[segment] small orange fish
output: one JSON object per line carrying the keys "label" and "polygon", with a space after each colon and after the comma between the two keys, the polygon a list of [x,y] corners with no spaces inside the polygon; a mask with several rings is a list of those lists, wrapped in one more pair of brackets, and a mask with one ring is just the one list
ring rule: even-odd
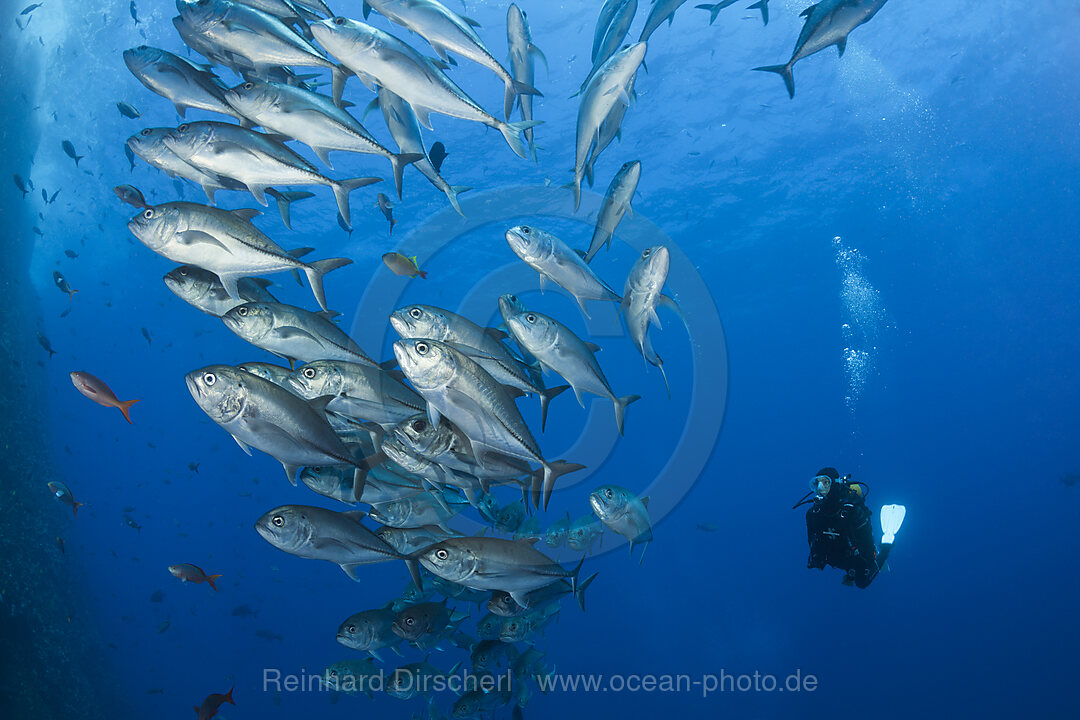
{"label": "small orange fish", "polygon": [[208,575],[199,567],[191,564],[183,563],[169,566],[169,572],[175,577],[184,582],[201,583],[205,582],[217,592],[215,581],[223,575],[219,574],[213,575]]}
{"label": "small orange fish", "polygon": [[233,687],[225,694],[213,693],[207,696],[201,705],[194,707],[198,720],[210,720],[216,716],[219,708],[225,702],[235,705],[232,695]]}
{"label": "small orange fish", "polygon": [[426,280],[428,273],[419,269],[416,256],[408,257],[396,252],[388,252],[383,255],[382,259],[384,263],[391,271],[400,276],[404,276],[412,278],[419,277]]}
{"label": "small orange fish", "polygon": [[70,377],[74,385],[84,396],[105,407],[114,407],[120,410],[128,422],[132,424],[129,412],[131,406],[141,400],[120,401],[107,385],[98,378],[87,372],[81,371],[70,372]]}

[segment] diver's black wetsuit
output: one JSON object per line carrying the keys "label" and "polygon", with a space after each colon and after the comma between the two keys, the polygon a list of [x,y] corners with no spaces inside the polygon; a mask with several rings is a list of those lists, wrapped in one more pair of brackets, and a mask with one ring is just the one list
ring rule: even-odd
{"label": "diver's black wetsuit", "polygon": [[807,567],[821,569],[828,565],[843,569],[859,588],[865,588],[872,582],[886,561],[891,545],[883,545],[881,553],[877,553],[873,539],[871,520],[872,514],[860,494],[844,481],[833,482],[830,492],[825,498],[816,500],[806,513],[806,521],[810,555]]}

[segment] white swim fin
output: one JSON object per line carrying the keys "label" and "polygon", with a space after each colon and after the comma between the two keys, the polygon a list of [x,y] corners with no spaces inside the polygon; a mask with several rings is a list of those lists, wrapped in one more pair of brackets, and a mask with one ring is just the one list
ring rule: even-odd
{"label": "white swim fin", "polygon": [[884,545],[890,545],[894,543],[896,534],[901,527],[906,515],[906,507],[902,505],[886,505],[881,508],[880,514],[880,518],[883,534],[881,542]]}

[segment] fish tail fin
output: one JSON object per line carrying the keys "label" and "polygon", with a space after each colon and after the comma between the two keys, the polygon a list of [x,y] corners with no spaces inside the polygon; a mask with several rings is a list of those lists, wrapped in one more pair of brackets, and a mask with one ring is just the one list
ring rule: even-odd
{"label": "fish tail fin", "polygon": [[663,366],[663,361],[658,354],[656,357],[657,361],[656,366],[660,371],[666,387],[668,398],[670,401],[671,397],[671,392],[670,385]]}
{"label": "fish tail fin", "polygon": [[[575,572],[573,587],[573,593],[582,611],[585,612],[585,592],[589,586],[597,576],[599,573],[594,573],[585,580],[579,584],[576,580],[577,576]],[[583,555],[582,562],[584,557]]]}
{"label": "fish tail fin", "polygon": [[571,387],[568,385],[562,385],[556,387],[544,389],[540,394],[541,412],[541,418],[542,422],[541,427],[543,432],[546,426],[546,421],[549,404],[552,399]]}
{"label": "fish tail fin", "polygon": [[417,272],[420,278],[423,279],[427,279],[428,275],[428,272],[423,270],[418,270]]}
{"label": "fish tail fin", "polygon": [[426,157],[422,154],[414,153],[391,155],[391,160],[393,168],[393,175],[397,194],[399,201],[402,197],[403,175],[405,166],[416,162]]}
{"label": "fish tail fin", "polygon": [[133,424],[129,413],[131,406],[140,401],[139,398],[127,401],[121,401],[118,406],[119,409],[129,424]]}
{"label": "fish tail fin", "polygon": [[212,589],[218,592],[215,581],[223,576],[220,574],[214,574],[216,575],[211,575],[207,577],[207,582]]}
{"label": "fish tail fin", "polygon": [[291,217],[290,213],[291,203],[300,200],[312,197],[315,194],[304,191],[292,191],[278,192],[276,191],[271,194],[275,199],[280,216],[285,226],[291,230]]}
{"label": "fish tail fin", "polygon": [[79,292],[78,290],[72,290],[68,291],[69,299],[69,301],[73,299],[73,295]]}
{"label": "fish tail fin", "polygon": [[504,118],[508,120],[512,113],[516,99],[520,95],[529,95],[543,97],[541,92],[527,83],[520,82],[507,75],[505,82],[504,105]]}
{"label": "fish tail fin", "polygon": [[759,9],[761,12],[764,24],[767,26],[769,19],[768,0],[760,0],[747,8],[749,9]]}
{"label": "fish tail fin", "polygon": [[459,204],[458,197],[459,194],[472,190],[471,186],[452,186],[448,185],[446,188],[445,193],[451,204],[458,213],[463,217],[466,217]]}
{"label": "fish tail fin", "polygon": [[714,4],[704,4],[696,5],[695,8],[709,11],[710,15],[710,19],[709,24],[712,25],[718,16],[719,12],[723,8],[723,3],[716,3]]}
{"label": "fish tail fin", "polygon": [[304,268],[309,284],[318,303],[323,310],[328,310],[323,284],[323,276],[327,273],[338,268],[351,264],[352,260],[345,258],[330,258],[310,263]]}
{"label": "fish tail fin", "polygon": [[78,168],[79,161],[84,158],[85,158],[85,155],[76,155],[74,158],[75,163]]}
{"label": "fish tail fin", "polygon": [[503,122],[499,122],[496,127],[500,130],[504,138],[513,151],[521,158],[527,158],[525,146],[521,136],[524,130],[540,125],[543,121],[534,121],[523,121],[511,123]]}
{"label": "fish tail fin", "polygon": [[615,399],[614,406],[617,425],[620,435],[624,435],[624,427],[626,407],[630,404],[640,399],[640,395],[628,395]]}
{"label": "fish tail fin", "polygon": [[72,507],[74,516],[77,517],[77,512],[79,507],[80,507],[86,504],[84,503],[76,501],[74,501]]}
{"label": "fish tail fin", "polygon": [[791,64],[784,65],[764,66],[752,69],[756,71],[770,72],[778,74],[783,78],[786,87],[790,98],[794,99],[795,91],[795,84]]}
{"label": "fish tail fin", "polygon": [[234,687],[230,687],[229,691],[225,695],[223,702],[228,702],[231,704],[235,705],[232,695]]}
{"label": "fish tail fin", "polygon": [[[586,466],[575,463],[568,463],[564,461],[557,461],[543,466],[543,486],[542,490],[543,496],[543,508],[546,510],[556,480],[561,476],[584,468]],[[534,490],[534,500],[536,499]]]}
{"label": "fish tail fin", "polygon": [[349,196],[351,192],[359,188],[376,183],[381,182],[383,178],[373,177],[359,177],[333,182],[332,181],[331,187],[334,193],[338,208],[339,213],[345,225],[351,229],[351,214],[349,204]]}

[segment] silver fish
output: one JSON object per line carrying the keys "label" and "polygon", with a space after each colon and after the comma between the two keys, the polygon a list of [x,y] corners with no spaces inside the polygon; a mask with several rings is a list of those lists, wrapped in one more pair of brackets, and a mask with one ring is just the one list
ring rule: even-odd
{"label": "silver fish", "polygon": [[193,265],[185,265],[174,269],[163,277],[166,286],[178,297],[199,310],[215,317],[220,317],[237,305],[249,302],[278,302],[267,289],[271,282],[262,278],[240,278],[237,282],[238,299],[232,299],[215,274]]}
{"label": "silver fish", "polygon": [[423,159],[423,154],[397,155],[382,145],[354,118],[345,110],[336,106],[330,98],[296,86],[251,79],[226,91],[224,96],[227,102],[241,114],[269,132],[282,134],[308,145],[319,159],[329,167],[334,168],[328,155],[331,150],[377,155],[391,161],[396,190],[400,199],[402,190],[402,175],[405,165]]}
{"label": "silver fish", "polygon": [[178,115],[185,117],[187,109],[201,109],[233,117],[243,121],[244,117],[230,106],[225,100],[224,95],[226,88],[219,78],[205,66],[200,66],[172,53],[158,48],[143,45],[123,51],[123,55],[126,66],[139,81],[150,90],[172,102]]}
{"label": "silver fish", "polygon": [[378,651],[384,648],[394,649],[401,639],[392,629],[396,614],[391,610],[384,608],[356,613],[342,622],[337,631],[337,641],[348,648],[369,653],[374,658],[381,661]]}
{"label": "silver fish", "polygon": [[289,368],[262,362],[245,362],[247,363],[236,364],[236,368],[255,375],[271,382],[293,393],[293,390],[286,384],[292,372]]}
{"label": "silver fish", "polygon": [[668,249],[663,246],[653,246],[643,251],[629,273],[624,289],[623,301],[620,310],[624,318],[631,339],[646,361],[660,370],[670,397],[670,388],[663,366],[663,361],[653,348],[648,332],[650,323],[655,323],[657,327],[661,327],[655,308],[662,306],[673,310],[686,326],[686,319],[681,309],[671,297],[663,294],[663,289],[669,271],[670,259]]}
{"label": "silver fish", "polygon": [[538,121],[510,123],[498,119],[488,113],[431,61],[397,38],[366,24],[340,17],[311,25],[311,30],[315,38],[371,89],[377,86],[385,87],[409,103],[421,124],[432,130],[429,114],[433,112],[484,124],[500,131],[509,146],[520,157],[527,157],[520,135],[525,129],[538,125]]}
{"label": "silver fish", "polygon": [[580,404],[584,407],[582,392],[589,392],[605,397],[613,402],[618,430],[623,435],[625,410],[629,404],[641,398],[637,395],[616,397],[596,359],[594,353],[600,349],[597,345],[582,340],[567,327],[553,318],[533,311],[527,311],[509,319],[508,327],[518,341],[526,347],[545,368],[560,375],[571,384]]}
{"label": "silver fish", "polygon": [[[526,13],[511,2],[507,15],[507,37],[510,67],[514,80],[525,85],[534,86],[535,79],[534,59],[540,59],[547,69],[547,60],[543,53],[533,42]],[[533,95],[523,94],[516,97],[524,121],[533,121]],[[529,128],[524,131],[524,136],[529,145],[530,158],[537,163],[536,146],[534,140],[534,128]]]}
{"label": "silver fish", "polygon": [[507,593],[520,605],[528,607],[526,598],[529,592],[564,579],[569,580],[576,595],[583,601],[582,589],[577,585],[581,562],[574,570],[567,570],[533,547],[530,543],[491,537],[465,537],[447,539],[427,549],[419,555],[420,564],[430,572],[446,580],[478,590],[500,590]]}
{"label": "silver fish", "polygon": [[806,19],[792,55],[787,64],[754,68],[754,70],[776,73],[782,77],[790,97],[794,98],[795,91],[793,65],[800,60],[836,44],[840,58],[845,52],[848,36],[855,28],[867,22],[883,7],[887,0],[823,0],[803,10],[800,16]]}
{"label": "silver fish", "polygon": [[316,313],[290,305],[279,303],[247,303],[234,308],[222,316],[223,323],[239,337],[256,346],[290,361],[311,362],[324,359],[360,363],[375,367],[376,363],[331,319],[336,314],[328,312]]}
{"label": "silver fish", "polygon": [[652,34],[666,21],[670,24],[676,11],[687,1],[685,0],[653,0],[653,6],[646,20],[646,22],[639,37],[639,42],[644,42],[648,41]]}
{"label": "silver fish", "polygon": [[609,59],[621,48],[636,14],[638,5],[637,0],[621,0],[615,9],[601,42],[594,55],[592,69],[581,85],[578,92],[583,92],[591,79],[604,63]]}
{"label": "silver fish", "polygon": [[336,413],[384,425],[394,425],[424,410],[426,405],[423,399],[411,389],[379,367],[337,360],[320,360],[310,362],[295,371],[289,380],[290,387],[301,396],[311,399],[323,396],[333,396],[333,400],[328,404],[328,409]]}
{"label": "silver fish", "polygon": [[372,519],[388,527],[409,528],[435,527],[447,533],[453,533],[447,523],[469,505],[463,502],[448,504],[446,500],[438,501],[430,491],[397,500],[373,506],[370,512]]}
{"label": "silver fish", "polygon": [[235,180],[245,186],[260,204],[267,205],[265,196],[266,188],[271,185],[325,185],[333,191],[339,212],[346,225],[350,225],[349,194],[358,188],[383,181],[376,177],[360,177],[341,180],[334,180],[321,174],[309,163],[286,146],[276,137],[262,134],[230,124],[207,121],[181,124],[176,130],[165,135],[163,143],[184,161],[202,171]]}
{"label": "silver fish", "polygon": [[252,446],[270,455],[281,463],[291,484],[296,485],[296,476],[301,466],[312,465],[337,464],[359,466],[317,407],[269,381],[230,366],[215,365],[190,372],[185,378],[189,392],[203,411],[235,439],[242,449],[250,455]]}
{"label": "silver fish", "polygon": [[337,512],[317,507],[298,505],[285,505],[270,511],[261,517],[255,524],[256,531],[268,542],[284,552],[304,558],[325,560],[339,565],[350,578],[358,582],[362,579],[358,571],[361,566],[396,559],[404,560],[417,586],[423,586],[416,560],[404,556],[361,523],[366,514],[359,511]]}
{"label": "silver fish", "polygon": [[653,538],[652,531],[647,509],[649,497],[639,498],[625,488],[615,485],[603,485],[590,494],[589,501],[594,513],[608,528],[630,540],[630,553],[632,557],[635,546],[643,543],[642,560],[648,544]]}
{"label": "silver fish", "polygon": [[375,534],[403,554],[410,555],[422,549],[427,548],[449,537],[453,537],[456,533],[448,533],[438,528],[433,527],[415,528],[394,528],[385,526],[377,529]]}
{"label": "silver fish", "polygon": [[602,124],[617,104],[630,105],[629,93],[636,73],[645,57],[646,43],[638,42],[619,51],[606,61],[594,74],[583,91],[577,118],[573,190],[575,198],[574,208],[576,212],[580,205],[581,182],[593,148]]}
{"label": "silver fish", "polygon": [[[398,340],[393,347],[400,366],[419,393],[427,400],[429,417],[432,423],[437,423],[443,414],[468,437],[478,464],[484,465],[484,451],[489,450],[539,464],[543,467],[543,500],[546,507],[556,479],[561,475],[581,467],[560,462],[549,462],[543,458],[535,439],[507,391],[474,361],[444,343],[425,339],[421,340]],[[534,489],[534,503],[538,493]]]}
{"label": "silver fish", "polygon": [[632,213],[631,203],[639,182],[641,173],[641,162],[636,160],[625,163],[612,180],[605,195],[598,217],[588,252],[584,258],[587,263],[593,259],[601,247],[607,246],[609,250],[614,231],[625,214]]}
{"label": "silver fish", "polygon": [[415,162],[414,167],[419,171],[439,190],[444,193],[456,211],[464,216],[458,201],[458,195],[472,189],[467,186],[452,186],[440,175],[438,170],[433,164],[424,145],[419,123],[410,105],[398,96],[381,86],[377,90],[377,97],[366,107],[365,116],[373,108],[378,107],[393,138],[402,154],[419,154],[424,156]]}
{"label": "silver fish", "polygon": [[540,274],[540,284],[542,290],[548,278],[575,297],[584,314],[589,317],[585,303],[589,300],[597,300],[621,302],[620,296],[609,286],[598,277],[581,256],[555,235],[535,227],[520,225],[507,230],[505,234],[506,241],[515,254]]}
{"label": "silver fish", "polygon": [[299,271],[305,274],[316,300],[323,309],[327,308],[323,286],[323,274],[352,263],[348,258],[334,258],[306,263],[296,257],[303,252],[286,253],[251,224],[252,210],[227,211],[193,203],[171,202],[145,209],[129,221],[128,228],[136,238],[153,251],[175,262],[194,265],[215,273],[231,299],[240,299],[237,283],[242,277],[288,271]]}

